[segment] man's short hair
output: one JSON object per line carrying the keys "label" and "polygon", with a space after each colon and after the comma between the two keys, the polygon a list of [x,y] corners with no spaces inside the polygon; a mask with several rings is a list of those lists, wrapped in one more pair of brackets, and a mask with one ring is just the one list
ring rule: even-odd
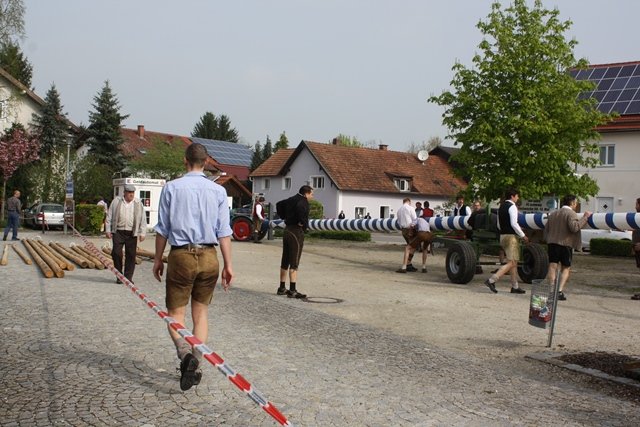
{"label": "man's short hair", "polygon": [[508,188],[505,192],[504,200],[510,200],[513,196],[518,195],[519,195],[519,191],[517,189],[513,188]]}
{"label": "man's short hair", "polygon": [[570,206],[577,198],[576,196],[572,194],[568,194],[563,197],[561,204],[561,206]]}
{"label": "man's short hair", "polygon": [[188,146],[185,152],[185,158],[188,163],[192,165],[200,166],[204,165],[208,156],[206,149],[202,144],[197,143],[193,143]]}
{"label": "man's short hair", "polygon": [[411,199],[407,197],[403,199],[403,204],[408,203],[406,202],[411,202]]}
{"label": "man's short hair", "polygon": [[423,207],[428,208],[430,207],[430,205],[429,201],[424,201],[423,203]]}
{"label": "man's short hair", "polygon": [[313,188],[311,186],[307,185],[303,185],[299,190],[299,193],[304,196],[305,195],[313,192]]}

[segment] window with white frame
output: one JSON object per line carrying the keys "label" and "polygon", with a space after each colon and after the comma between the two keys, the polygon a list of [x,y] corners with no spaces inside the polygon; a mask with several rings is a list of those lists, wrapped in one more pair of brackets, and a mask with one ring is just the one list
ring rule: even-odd
{"label": "window with white frame", "polygon": [[266,190],[270,188],[270,178],[265,178],[262,180],[262,184],[261,189]]}
{"label": "window with white frame", "polygon": [[291,177],[285,177],[283,178],[282,189],[285,190],[290,190],[292,181],[291,182]]}
{"label": "window with white frame", "polygon": [[394,178],[394,184],[399,191],[408,192],[410,191],[411,187],[410,188],[410,183],[408,179],[400,178]]}
{"label": "window with white frame", "polygon": [[615,166],[615,145],[602,145],[598,148],[600,149],[599,155],[601,166]]}
{"label": "window with white frame", "polygon": [[355,207],[355,218],[357,219],[361,219],[365,217],[366,213],[366,208],[364,207]]}
{"label": "window with white frame", "polygon": [[322,176],[315,176],[311,177],[311,185],[313,189],[320,189],[324,188],[325,183],[324,181],[324,177]]}

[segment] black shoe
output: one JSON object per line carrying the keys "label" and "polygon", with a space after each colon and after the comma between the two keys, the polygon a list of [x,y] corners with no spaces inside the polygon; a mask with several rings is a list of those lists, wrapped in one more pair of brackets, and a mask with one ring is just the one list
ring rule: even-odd
{"label": "black shoe", "polygon": [[7,239],[7,238],[5,235],[3,238],[3,241],[6,241]]}
{"label": "black shoe", "polygon": [[495,287],[495,283],[490,282],[488,278],[484,283],[493,293],[498,293],[497,289]]}
{"label": "black shoe", "polygon": [[563,292],[559,291],[561,292],[558,292],[558,299],[559,301],[563,301],[567,300],[567,299]]}
{"label": "black shoe", "polygon": [[417,272],[418,270],[418,269],[414,267],[414,266],[410,264],[409,266],[408,264],[406,270],[409,272]]}
{"label": "black shoe", "polygon": [[291,292],[285,288],[280,288],[280,286],[277,290],[277,295],[287,295]]}
{"label": "black shoe", "polygon": [[510,292],[516,294],[524,294],[527,292],[523,289],[519,288],[514,288],[512,287]]}
{"label": "black shoe", "polygon": [[197,372],[198,367],[199,363],[196,357],[192,353],[187,353],[181,362],[180,367],[181,376],[180,381],[180,387],[182,391],[189,390],[193,385],[197,385],[200,381],[201,377],[201,373]]}
{"label": "black shoe", "polygon": [[302,294],[297,291],[290,291],[292,290],[288,291],[287,296],[289,298],[304,299],[308,296],[306,294]]}
{"label": "black shoe", "polygon": [[422,268],[421,272],[423,273],[427,273],[427,268]]}
{"label": "black shoe", "polygon": [[403,268],[396,270],[396,273],[407,273],[407,270],[405,269],[401,269]]}
{"label": "black shoe", "polygon": [[629,298],[632,300],[640,300],[640,293],[636,294],[635,294]]}
{"label": "black shoe", "polygon": [[12,238],[12,241],[20,241],[20,239],[16,238]]}

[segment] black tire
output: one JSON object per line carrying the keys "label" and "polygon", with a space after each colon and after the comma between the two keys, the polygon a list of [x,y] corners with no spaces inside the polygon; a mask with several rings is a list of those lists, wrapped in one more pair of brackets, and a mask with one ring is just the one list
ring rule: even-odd
{"label": "black tire", "polygon": [[467,284],[473,279],[476,268],[476,255],[473,246],[466,242],[462,241],[453,243],[447,252],[446,261],[446,270],[448,278],[452,283],[463,284]]}
{"label": "black tire", "polygon": [[233,236],[234,240],[239,241],[247,241],[251,239],[253,230],[253,226],[252,222],[248,218],[242,217],[236,217],[232,222],[231,228],[232,226]]}
{"label": "black tire", "polygon": [[522,252],[522,259],[518,266],[518,275],[523,282],[530,284],[534,280],[539,279],[543,279],[547,276],[549,265],[548,254],[541,245],[535,243],[524,246]]}

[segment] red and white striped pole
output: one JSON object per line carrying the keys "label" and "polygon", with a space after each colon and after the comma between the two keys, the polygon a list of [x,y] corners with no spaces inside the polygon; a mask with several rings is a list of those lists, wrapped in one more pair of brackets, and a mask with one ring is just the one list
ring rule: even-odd
{"label": "red and white striped pole", "polygon": [[293,424],[270,402],[241,375],[234,370],[225,362],[223,358],[208,347],[192,334],[188,329],[171,317],[147,296],[143,293],[121,273],[115,269],[112,263],[90,242],[83,236],[70,224],[68,224],[72,229],[83,241],[88,249],[98,258],[104,263],[106,267],[114,273],[117,278],[137,296],[173,329],[181,336],[195,349],[201,352],[204,358],[212,364],[236,386],[273,418],[277,422],[283,426],[293,426]]}

